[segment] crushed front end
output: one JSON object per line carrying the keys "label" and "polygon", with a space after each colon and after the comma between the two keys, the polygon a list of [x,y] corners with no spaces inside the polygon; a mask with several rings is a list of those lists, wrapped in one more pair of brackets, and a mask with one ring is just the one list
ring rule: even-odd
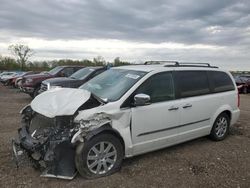
{"label": "crushed front end", "polygon": [[29,105],[23,109],[21,113],[22,115],[21,128],[18,129],[18,138],[12,141],[13,157],[15,160],[18,167],[20,162],[21,156],[25,154],[30,160],[34,167],[42,170],[42,176],[47,177],[54,177],[68,179],[73,179],[76,173],[75,162],[74,164],[75,153],[75,149],[73,144],[71,144],[71,140],[73,136],[77,131],[76,127],[73,122],[73,116],[57,116],[53,118],[49,118],[33,111],[31,107]]}

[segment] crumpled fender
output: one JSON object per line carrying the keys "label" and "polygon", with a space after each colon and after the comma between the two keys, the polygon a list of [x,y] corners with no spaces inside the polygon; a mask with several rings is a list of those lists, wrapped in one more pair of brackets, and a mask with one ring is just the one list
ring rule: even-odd
{"label": "crumpled fender", "polygon": [[[91,134],[92,135],[91,137],[96,134],[96,133],[97,132],[92,130],[96,130],[101,127],[105,125],[108,126],[106,125],[111,125],[112,123],[110,116],[110,115],[107,114],[102,112],[101,113],[97,113],[92,115],[87,118],[89,119],[80,120],[79,124],[80,124],[79,130],[78,130],[72,138],[71,143],[73,144],[77,142],[77,141],[84,142],[84,138],[89,138]],[[110,126],[110,129],[112,129]],[[99,131],[101,130],[100,128]],[[105,128],[107,128],[106,126]]]}

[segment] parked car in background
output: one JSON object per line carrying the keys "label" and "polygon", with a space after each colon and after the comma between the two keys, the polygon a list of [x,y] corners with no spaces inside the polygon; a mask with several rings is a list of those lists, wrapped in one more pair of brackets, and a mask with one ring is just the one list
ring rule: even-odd
{"label": "parked car in background", "polygon": [[22,80],[24,76],[33,74],[37,74],[40,72],[33,71],[29,71],[27,72],[22,75],[15,77],[12,81],[11,85],[13,85],[13,87],[18,88],[21,86]]}
{"label": "parked car in background", "polygon": [[15,87],[15,83],[17,79],[18,80],[22,78],[24,76],[38,73],[39,72],[29,71],[27,72],[22,72],[19,74],[15,75],[12,77],[10,77],[7,81],[6,79],[5,85],[11,86]]}
{"label": "parked car in background", "polygon": [[40,88],[42,81],[43,81],[50,78],[61,77],[67,77],[71,75],[75,72],[84,67],[80,66],[58,66],[47,72],[40,74],[36,74],[28,75],[23,77],[21,87],[20,85],[20,90],[25,93],[29,94],[33,98],[39,94],[38,92],[40,89]]}
{"label": "parked car in background", "polygon": [[14,72],[7,72],[3,74],[0,78],[1,83],[3,83],[5,85],[8,81],[10,79],[23,73],[21,72],[16,72],[12,71]]}
{"label": "parked car in background", "polygon": [[142,154],[207,135],[213,140],[218,141],[225,139],[229,131],[229,127],[235,123],[239,117],[239,96],[236,86],[230,73],[208,64],[184,64],[175,62],[175,64],[143,65],[124,66],[112,68],[93,78],[78,88],[60,88],[45,92],[38,96],[27,106],[21,111],[22,117],[22,127],[18,131],[19,139],[14,141],[12,145],[14,157],[18,162],[19,154],[26,153],[37,166],[46,169],[42,176],[72,179],[76,173],[76,169],[83,177],[91,179],[109,175],[119,170],[124,158]]}
{"label": "parked car in background", "polygon": [[45,80],[42,82],[41,87],[39,91],[39,93],[41,93],[50,89],[57,88],[65,87],[70,88],[77,88],[89,80],[98,75],[108,69],[106,68],[108,67],[87,67],[79,70],[70,76],[68,77],[53,78]]}
{"label": "parked car in background", "polygon": [[0,74],[0,80],[2,76],[6,74],[8,74],[8,72],[6,71],[2,71]]}
{"label": "parked car in background", "polygon": [[240,93],[246,94],[250,92],[250,76],[245,76],[245,75],[243,76],[238,76],[234,77],[236,84]]}

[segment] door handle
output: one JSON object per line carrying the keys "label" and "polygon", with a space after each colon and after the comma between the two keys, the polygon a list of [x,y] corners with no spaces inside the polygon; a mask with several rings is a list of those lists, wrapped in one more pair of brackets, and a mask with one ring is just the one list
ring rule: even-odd
{"label": "door handle", "polygon": [[184,110],[186,108],[189,108],[193,106],[191,104],[187,104],[183,106]]}
{"label": "door handle", "polygon": [[178,110],[179,108],[180,107],[175,107],[173,106],[168,109],[170,111]]}

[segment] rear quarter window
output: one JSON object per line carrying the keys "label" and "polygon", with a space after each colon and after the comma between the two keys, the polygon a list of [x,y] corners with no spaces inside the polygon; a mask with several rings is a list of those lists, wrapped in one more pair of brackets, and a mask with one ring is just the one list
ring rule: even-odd
{"label": "rear quarter window", "polygon": [[209,71],[209,75],[211,83],[212,83],[214,93],[215,92],[221,92],[235,90],[235,88],[232,80],[228,74],[224,72],[216,71]]}

